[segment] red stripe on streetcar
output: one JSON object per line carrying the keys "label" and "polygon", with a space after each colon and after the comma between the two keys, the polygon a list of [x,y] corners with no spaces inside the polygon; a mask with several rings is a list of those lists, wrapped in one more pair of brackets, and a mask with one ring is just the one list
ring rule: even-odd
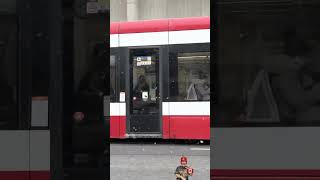
{"label": "red stripe on streetcar", "polygon": [[31,179],[29,180],[50,180],[50,171],[30,171],[30,175]]}
{"label": "red stripe on streetcar", "polygon": [[138,21],[128,22],[120,23],[119,28],[119,34],[135,33],[152,32],[157,32],[168,31],[168,20],[166,19],[156,20]]}
{"label": "red stripe on streetcar", "polygon": [[211,180],[320,180],[320,177],[211,177]]}
{"label": "red stripe on streetcar", "polygon": [[163,116],[163,131],[165,136],[170,138],[171,139],[192,139],[209,140],[210,138],[210,116],[200,116],[192,115],[194,116],[184,115],[171,115],[167,116]]}
{"label": "red stripe on streetcar", "polygon": [[163,135],[163,139],[170,139],[170,116],[162,116],[162,123]]}
{"label": "red stripe on streetcar", "polygon": [[121,22],[117,22],[111,23],[110,28],[110,34],[120,34],[135,33],[156,32],[172,31],[191,30],[206,29],[210,29],[210,17],[197,17],[193,18],[183,18],[165,19],[149,20],[139,21]]}
{"label": "red stripe on streetcar", "polygon": [[119,27],[120,23],[116,22],[115,23],[111,23],[110,28],[110,34],[118,34],[119,32]]}
{"label": "red stripe on streetcar", "polygon": [[126,116],[110,116],[110,138],[125,138],[126,136]]}
{"label": "red stripe on streetcar", "polygon": [[0,171],[0,179],[7,180],[29,180],[29,172],[27,171]]}
{"label": "red stripe on streetcar", "polygon": [[208,17],[197,17],[195,18],[188,18],[170,19],[169,22],[169,31],[174,31],[189,30],[206,29],[210,29],[210,18]]}
{"label": "red stripe on streetcar", "polygon": [[50,171],[0,171],[0,179],[3,180],[50,180]]}
{"label": "red stripe on streetcar", "polygon": [[[171,115],[167,116],[162,116],[163,139],[191,139],[210,140],[210,116],[188,115]],[[126,138],[126,116],[110,116],[110,138]]]}
{"label": "red stripe on streetcar", "polygon": [[211,176],[214,180],[214,178],[223,177],[227,178],[234,177],[239,177],[237,178],[244,177],[319,177],[320,179],[320,169],[319,169],[311,170],[313,169],[306,170],[296,169],[298,170],[291,169],[287,170],[278,169],[274,170],[270,169],[266,170],[255,170],[249,169],[247,170],[218,169],[215,169],[211,170]]}
{"label": "red stripe on streetcar", "polygon": [[125,138],[126,136],[126,116],[120,116],[119,123],[119,138]]}
{"label": "red stripe on streetcar", "polygon": [[119,138],[120,136],[119,120],[121,118],[118,116],[111,116],[110,119],[110,138]]}

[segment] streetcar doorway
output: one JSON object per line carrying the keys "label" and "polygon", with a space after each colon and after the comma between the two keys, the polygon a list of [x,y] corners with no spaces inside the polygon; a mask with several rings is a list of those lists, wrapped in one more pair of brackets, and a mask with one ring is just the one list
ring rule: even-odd
{"label": "streetcar doorway", "polygon": [[[109,12],[102,12],[98,14],[89,14],[80,11],[83,9],[74,9],[71,2],[66,8],[64,27],[64,38],[63,75],[63,100],[61,103],[63,107],[64,118],[63,123],[63,161],[64,179],[106,179],[108,171],[108,156],[109,150],[107,145],[108,137],[107,118],[104,113],[104,106],[108,104],[104,100],[108,99],[108,83],[109,79],[108,54],[108,40],[106,33],[109,28]],[[74,2],[86,6],[86,2]],[[79,14],[76,16],[69,16],[69,15]]]}
{"label": "streetcar doorway", "polygon": [[160,133],[160,111],[161,107],[160,94],[159,65],[159,61],[160,57],[159,48],[151,48],[145,49],[140,48],[138,49],[129,49],[129,62],[130,64],[128,88],[129,90],[128,113],[129,116],[127,130],[131,134],[154,134]]}

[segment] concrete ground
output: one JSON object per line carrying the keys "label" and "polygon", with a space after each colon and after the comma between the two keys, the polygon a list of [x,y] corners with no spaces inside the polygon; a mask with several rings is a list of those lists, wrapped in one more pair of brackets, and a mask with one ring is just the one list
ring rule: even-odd
{"label": "concrete ground", "polygon": [[210,179],[210,145],[191,145],[145,144],[118,144],[114,143],[110,145],[110,176],[111,180],[151,180],[175,180],[174,170],[180,164],[180,156],[183,155],[188,157],[188,164],[194,168],[194,175],[188,179],[201,180],[206,180]]}

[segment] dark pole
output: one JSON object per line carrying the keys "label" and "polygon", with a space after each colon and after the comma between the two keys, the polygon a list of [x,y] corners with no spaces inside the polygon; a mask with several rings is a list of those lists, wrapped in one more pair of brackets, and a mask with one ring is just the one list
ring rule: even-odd
{"label": "dark pole", "polygon": [[50,132],[51,144],[51,151],[50,155],[51,163],[51,180],[63,180],[63,152],[62,143],[63,141],[62,136],[63,104],[63,91],[62,60],[62,40],[63,36],[62,31],[63,18],[62,9],[62,4],[61,0],[52,0],[48,1],[49,7],[49,17],[48,21],[50,22],[49,28],[50,50],[50,56],[49,60],[50,72],[49,98],[49,122],[51,133]]}
{"label": "dark pole", "polygon": [[31,107],[32,81],[31,83],[32,75],[32,63],[31,65],[32,57],[32,50],[31,46],[32,38],[32,11],[31,6],[29,0],[21,0],[17,2],[17,12],[19,19],[19,34],[18,38],[19,44],[18,59],[19,57],[18,70],[19,74],[18,83],[19,81],[18,90],[18,103],[19,101],[18,108],[19,112],[18,115],[19,129],[29,129],[31,120]]}

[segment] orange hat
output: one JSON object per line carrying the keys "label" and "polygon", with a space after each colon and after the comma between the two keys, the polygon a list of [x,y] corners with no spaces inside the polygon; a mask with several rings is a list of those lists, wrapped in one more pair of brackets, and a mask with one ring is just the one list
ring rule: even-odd
{"label": "orange hat", "polygon": [[183,162],[187,163],[187,157],[183,156],[180,158],[180,163],[184,163]]}

